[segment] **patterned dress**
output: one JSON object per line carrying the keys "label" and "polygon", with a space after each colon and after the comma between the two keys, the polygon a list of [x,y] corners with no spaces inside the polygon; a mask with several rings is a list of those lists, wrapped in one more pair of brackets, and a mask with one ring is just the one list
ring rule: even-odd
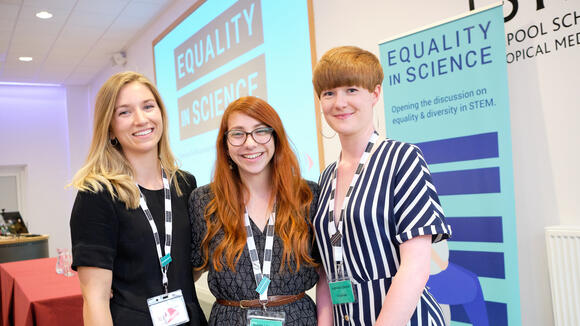
{"label": "patterned dress", "polygon": [[[366,165],[355,185],[345,210],[342,243],[345,269],[351,277],[355,286],[356,303],[335,305],[333,310],[335,325],[373,325],[380,312],[385,297],[400,264],[399,246],[404,242],[419,235],[432,235],[432,241],[436,242],[449,237],[451,233],[450,227],[446,224],[435,188],[432,183],[430,173],[419,149],[413,145],[391,140],[385,140],[375,145],[376,151],[370,156]],[[326,168],[319,180],[320,190],[319,206],[314,221],[315,232],[323,264],[328,275],[333,275],[335,271],[333,253],[330,241],[328,213],[331,189],[332,174],[336,168],[336,162]],[[408,325],[445,325],[440,307],[425,288],[415,311]]]}
{"label": "patterned dress", "polygon": [[[256,290],[256,285],[251,260],[246,246],[236,266],[236,273],[225,265],[219,273],[213,269],[211,259],[209,263],[208,280],[209,289],[217,299],[237,301],[260,298]],[[275,233],[274,238],[271,271],[271,282],[268,289],[268,295],[296,295],[312,288],[318,282],[318,274],[315,268],[301,263],[300,271],[291,273],[286,267],[279,273],[283,248],[282,240]],[[202,266],[202,259],[200,251],[201,244],[207,230],[203,214],[205,208],[213,196],[210,187],[207,185],[196,189],[191,195],[189,202],[189,210],[192,221],[192,261],[194,266]],[[283,306],[267,308],[271,311],[284,311],[286,315],[286,326],[316,325],[317,317],[316,307],[313,300],[306,294],[302,299]],[[221,305],[216,302],[213,306],[209,320],[209,325],[229,326],[246,325],[246,309]],[[265,230],[260,230],[250,218],[253,235],[261,266],[263,266],[263,256],[266,238]],[[312,182],[308,182],[313,194],[313,200],[310,207],[310,220],[316,211],[318,195],[318,185]],[[212,241],[210,245],[210,260],[212,251],[216,244],[223,240],[224,234],[220,231]],[[311,255],[315,260],[319,261],[317,249],[313,248]]]}

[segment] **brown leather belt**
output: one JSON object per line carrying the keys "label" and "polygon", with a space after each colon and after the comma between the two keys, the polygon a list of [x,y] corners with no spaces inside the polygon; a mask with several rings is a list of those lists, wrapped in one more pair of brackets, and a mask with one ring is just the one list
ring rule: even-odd
{"label": "brown leather belt", "polygon": [[301,299],[306,295],[303,291],[302,293],[295,295],[286,295],[268,296],[268,300],[263,302],[258,299],[248,300],[234,301],[219,299],[216,300],[217,303],[222,305],[235,307],[246,308],[269,307],[273,307],[280,306],[291,303],[297,301]]}

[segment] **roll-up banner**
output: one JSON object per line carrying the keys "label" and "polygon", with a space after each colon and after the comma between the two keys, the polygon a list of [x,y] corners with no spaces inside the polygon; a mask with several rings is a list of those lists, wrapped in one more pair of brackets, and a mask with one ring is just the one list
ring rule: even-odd
{"label": "roll-up banner", "polygon": [[380,58],[385,74],[383,85],[387,137],[416,144],[422,151],[431,171],[448,223],[452,226],[453,237],[446,243],[436,245],[432,254],[432,274],[427,285],[438,302],[448,309],[452,325],[521,325],[519,294],[518,265],[509,107],[504,20],[501,4],[497,4],[379,43]]}

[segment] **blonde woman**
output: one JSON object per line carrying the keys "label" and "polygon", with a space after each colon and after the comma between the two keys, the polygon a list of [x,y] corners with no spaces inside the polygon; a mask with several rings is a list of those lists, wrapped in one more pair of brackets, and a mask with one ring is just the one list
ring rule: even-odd
{"label": "blonde woman", "polygon": [[[73,257],[73,267],[78,273],[84,302],[83,315],[85,325],[152,325],[153,319],[177,320],[186,323],[189,318],[191,326],[206,324],[196,296],[190,258],[191,228],[187,213],[187,198],[196,185],[196,180],[192,175],[179,170],[169,147],[167,131],[167,114],[159,94],[154,85],[142,75],[134,72],[122,72],[114,75],[107,80],[97,95],[95,108],[93,138],[86,163],[76,174],[72,183],[78,190],[70,221]],[[171,305],[160,313],[156,308]]]}

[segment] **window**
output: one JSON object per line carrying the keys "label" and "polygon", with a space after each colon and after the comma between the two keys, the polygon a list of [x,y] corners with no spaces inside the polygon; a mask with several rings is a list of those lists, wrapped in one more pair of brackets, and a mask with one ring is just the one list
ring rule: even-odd
{"label": "window", "polygon": [[24,211],[24,200],[23,196],[24,192],[24,188],[25,166],[0,166],[0,212],[3,208],[7,212],[19,211],[24,217],[23,209]]}

